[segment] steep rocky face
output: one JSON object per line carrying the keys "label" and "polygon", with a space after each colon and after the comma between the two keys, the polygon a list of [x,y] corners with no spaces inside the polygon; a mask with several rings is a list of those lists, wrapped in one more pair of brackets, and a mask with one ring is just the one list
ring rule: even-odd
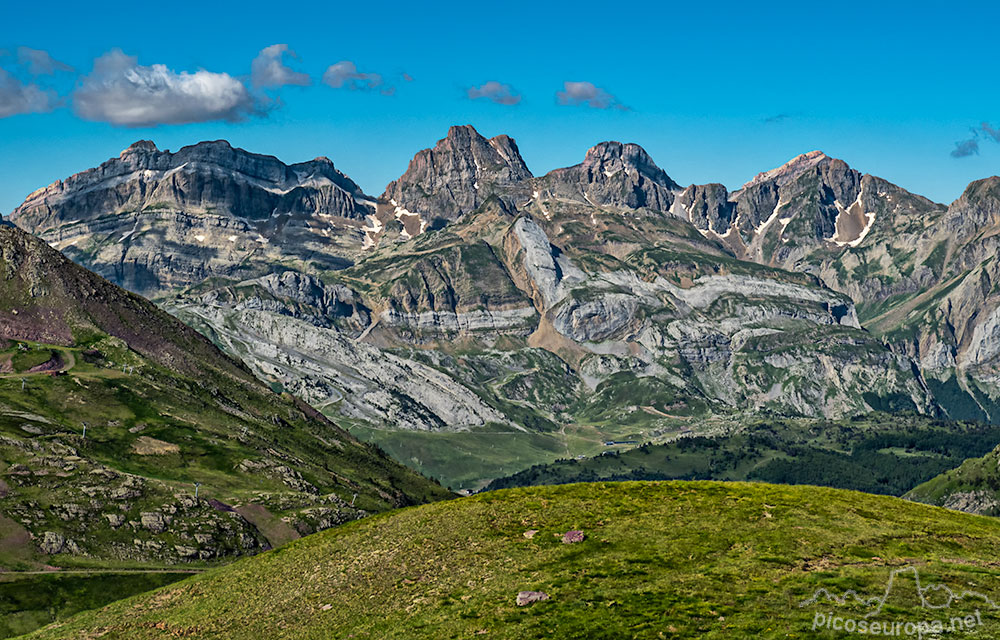
{"label": "steep rocky face", "polygon": [[[781,167],[760,174],[741,188],[728,196],[728,205],[722,205],[718,188],[711,189],[708,201],[702,194],[707,189],[689,188],[691,194],[681,202],[683,214],[702,230],[727,237],[731,226],[734,236],[728,244],[738,254],[758,262],[779,264],[783,261],[775,255],[787,241],[803,241],[814,245],[825,242],[843,245],[857,242],[866,234],[869,222],[859,198],[862,176],[842,161],[830,158],[821,152],[815,151],[796,157]],[[727,219],[729,223],[724,229],[708,226],[712,213],[717,220]],[[703,211],[710,205],[709,216]]]}
{"label": "steep rocky face", "polygon": [[665,212],[669,210],[679,186],[665,173],[639,145],[614,142],[604,142],[589,149],[582,163],[568,168],[555,170],[535,182],[534,191],[547,192],[556,198],[567,198],[595,206],[631,209],[648,209],[654,211]]}
{"label": "steep rocky face", "polygon": [[859,173],[843,162],[815,151],[797,157],[778,168],[760,174],[738,190],[727,193],[721,185],[692,185],[679,195],[672,209],[674,214],[691,222],[707,238],[719,240],[735,257],[816,275],[831,288],[848,294],[860,305],[872,305],[897,295],[919,291],[933,285],[938,276],[924,263],[932,247],[931,237],[946,208],[876,177]]}
{"label": "steep rocky face", "polygon": [[[1000,245],[1000,178],[974,181],[960,198],[946,208],[881,179],[858,173],[840,161],[816,152],[798,157],[780,168],[762,174],[728,197],[728,207],[702,193],[722,194],[717,190],[690,187],[675,204],[707,236],[721,239],[735,254],[762,263],[814,274],[831,288],[849,295],[859,306],[860,318],[866,327],[882,335],[893,350],[913,359],[936,393],[942,409],[954,418],[1000,419],[1000,410],[994,402],[1000,395],[1000,298],[996,293],[1000,270],[995,257]],[[734,210],[731,226],[721,235],[709,222],[713,212],[717,219]]]}
{"label": "steep rocky face", "polygon": [[388,185],[381,198],[380,218],[399,220],[411,236],[433,227],[455,220],[479,207],[493,194],[507,197],[507,189],[532,177],[513,139],[505,134],[488,139],[479,134],[471,125],[451,127],[446,137],[438,142],[434,148],[418,152],[402,176]]}
{"label": "steep rocky face", "polygon": [[279,274],[272,274],[259,278],[242,282],[237,285],[215,289],[196,297],[201,303],[209,305],[229,305],[238,310],[256,310],[273,312],[304,320],[320,327],[337,327],[346,333],[356,336],[371,323],[371,313],[353,290],[341,284],[328,285],[315,276],[293,271],[286,271]]}
{"label": "steep rocky face", "polygon": [[513,427],[503,413],[485,403],[472,391],[447,374],[419,362],[383,351],[369,344],[352,339],[340,331],[288,317],[286,313],[215,303],[181,304],[170,307],[174,313],[195,325],[208,327],[219,342],[248,361],[262,379],[276,382],[314,406],[352,419],[368,421],[383,428],[426,431],[462,431],[489,426]]}
{"label": "steep rocky face", "polygon": [[729,192],[725,186],[717,183],[703,185],[691,185],[679,194],[671,208],[671,212],[685,217],[699,230],[711,232],[715,235],[721,237],[728,236],[735,216],[736,203],[729,199]]}
{"label": "steep rocky face", "polygon": [[287,166],[275,158],[235,149],[223,141],[199,143],[174,153],[158,150],[152,142],[140,141],[95,169],[88,170],[35,192],[10,215],[16,225],[35,234],[109,280],[145,295],[158,295],[214,277],[241,279],[267,271],[269,263],[280,260],[316,261],[330,268],[343,267],[362,249],[364,217],[375,212],[374,202],[325,158]]}
{"label": "steep rocky face", "polygon": [[356,184],[337,170],[328,159],[322,158],[288,166],[274,157],[250,153],[233,147],[226,141],[204,142],[183,148],[175,153],[159,150],[152,141],[139,141],[97,168],[88,170],[34,192],[11,216],[14,223],[43,232],[71,221],[80,222],[157,205],[172,204],[190,212],[208,211],[251,220],[269,219],[274,215],[316,215],[320,213],[348,218],[362,218],[370,209],[363,201],[367,199]]}
{"label": "steep rocky face", "polygon": [[[898,296],[889,300],[894,304],[872,319],[872,324],[898,341],[901,348],[907,350],[920,360],[924,368],[935,377],[947,379],[956,371],[960,382],[972,396],[968,401],[993,419],[1000,418],[1000,410],[992,403],[1000,394],[1000,297],[997,292],[1000,281],[1000,268],[996,256],[1000,246],[1000,177],[973,182],[940,218],[940,222],[910,246],[922,261],[923,270],[931,274],[929,286],[909,296]],[[962,378],[970,378],[984,388],[980,390]]]}
{"label": "steep rocky face", "polygon": [[[813,284],[798,283],[783,272],[754,269],[717,274],[710,255],[687,257],[696,261],[702,275],[679,278],[670,263],[643,248],[612,268],[593,268],[598,262],[589,254],[553,247],[540,225],[522,218],[514,226],[525,270],[536,292],[542,320],[531,344],[548,348],[577,364],[587,385],[596,390],[624,370],[658,378],[710,401],[717,406],[766,408],[794,415],[836,416],[865,411],[882,396],[900,396],[912,407],[931,411],[933,402],[914,373],[906,355],[892,353],[861,330],[851,299]],[[578,261],[590,266],[581,270]]]}

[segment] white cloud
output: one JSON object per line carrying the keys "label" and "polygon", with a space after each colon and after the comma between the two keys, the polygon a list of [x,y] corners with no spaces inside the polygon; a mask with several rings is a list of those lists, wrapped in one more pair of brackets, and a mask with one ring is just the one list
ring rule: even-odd
{"label": "white cloud", "polygon": [[323,76],[323,82],[333,88],[346,88],[352,90],[375,90],[381,88],[382,93],[390,94],[395,90],[390,87],[383,87],[384,83],[383,77],[379,73],[369,72],[363,73],[358,71],[355,63],[348,61],[342,61],[328,67]]}
{"label": "white cloud", "polygon": [[557,92],[557,101],[563,105],[583,105],[598,109],[607,109],[611,108],[623,110],[629,109],[620,103],[615,96],[589,82],[565,82],[563,91]]}
{"label": "white cloud", "polygon": [[510,85],[501,83],[496,81],[489,81],[479,87],[472,87],[467,90],[467,94],[470,99],[487,99],[497,104],[512,105],[519,103],[521,100],[521,95],[516,92]]}
{"label": "white cloud", "polygon": [[41,88],[35,84],[25,84],[0,67],[0,119],[20,114],[46,112],[51,111],[55,105],[55,95]]}
{"label": "white cloud", "polygon": [[217,73],[201,70],[191,73],[174,71],[161,64],[146,66],[138,65],[136,57],[126,55],[120,50],[114,49],[95,60],[93,71],[83,79],[73,96],[74,109],[80,117],[127,127],[138,127],[223,120],[236,121],[259,111],[258,104],[242,82],[225,73]]}
{"label": "white cloud", "polygon": [[30,74],[34,76],[45,75],[52,75],[57,71],[61,71],[68,72],[73,71],[72,67],[55,59],[46,51],[22,46],[17,48],[17,55],[18,63],[27,67]]}
{"label": "white cloud", "polygon": [[312,83],[307,74],[295,71],[283,62],[286,54],[293,58],[297,58],[295,52],[289,48],[287,44],[275,44],[263,49],[251,64],[251,82],[254,87],[267,88],[275,88],[287,85],[306,86]]}

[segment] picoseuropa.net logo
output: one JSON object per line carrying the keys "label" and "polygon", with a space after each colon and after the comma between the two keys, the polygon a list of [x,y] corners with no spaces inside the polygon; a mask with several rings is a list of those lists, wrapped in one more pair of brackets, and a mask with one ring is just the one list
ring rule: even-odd
{"label": "picoseuropa.net logo", "polygon": [[[979,631],[984,625],[981,611],[1000,608],[985,594],[969,590],[956,592],[943,583],[922,584],[917,567],[909,566],[891,570],[884,592],[879,596],[866,599],[851,589],[839,596],[823,588],[816,589],[812,597],[799,603],[799,607],[830,607],[813,613],[812,631],[828,630],[866,636],[934,638],[944,634],[954,635]],[[887,603],[907,605],[911,609],[917,602],[926,613],[926,617],[906,619],[885,614]],[[867,611],[856,616],[838,614],[833,606],[856,605]],[[967,610],[958,611],[958,605]]]}

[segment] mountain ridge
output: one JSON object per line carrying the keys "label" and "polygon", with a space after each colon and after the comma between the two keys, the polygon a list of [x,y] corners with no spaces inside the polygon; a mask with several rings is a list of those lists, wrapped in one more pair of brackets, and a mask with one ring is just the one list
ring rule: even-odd
{"label": "mountain ridge", "polygon": [[[295,226],[276,227],[252,255],[214,250],[207,258],[171,242],[165,246],[191,264],[151,263],[164,277],[152,282],[161,304],[239,357],[267,382],[292,390],[332,416],[348,416],[359,434],[393,444],[392,452],[434,475],[449,465],[426,466],[410,451],[424,431],[472,441],[477,431],[515,429],[514,436],[532,441],[533,454],[521,464],[552,461],[551,451],[573,441],[579,453],[600,453],[594,429],[608,439],[664,438],[688,428],[685,423],[712,415],[741,422],[740,412],[837,418],[890,408],[967,419],[969,405],[984,407],[1000,395],[1000,338],[994,335],[1000,298],[984,285],[1000,275],[991,256],[1000,193],[989,179],[970,185],[967,195],[946,208],[816,151],[803,154],[731,191],[722,184],[680,186],[637,144],[608,141],[592,146],[577,165],[534,176],[509,136],[486,137],[466,125],[453,127],[434,147],[420,151],[365,215],[324,227],[304,245]],[[75,259],[126,284],[120,252],[86,253],[54,243]],[[112,218],[111,246],[130,245],[132,217]],[[431,401],[443,379],[455,385],[446,402]],[[414,374],[386,386],[386,372],[406,370]],[[148,233],[138,241],[151,256],[155,237]],[[212,216],[186,211],[195,226]],[[187,227],[164,221],[174,238]],[[985,418],[1000,420],[1000,413],[983,407]],[[482,473],[511,474],[507,467]]]}

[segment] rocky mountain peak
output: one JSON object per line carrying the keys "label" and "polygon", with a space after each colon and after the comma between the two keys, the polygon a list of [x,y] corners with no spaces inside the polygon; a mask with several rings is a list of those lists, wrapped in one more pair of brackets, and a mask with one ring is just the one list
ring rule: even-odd
{"label": "rocky mountain peak", "polygon": [[603,175],[610,177],[619,171],[624,171],[628,174],[637,173],[659,185],[672,190],[680,188],[661,168],[657,166],[650,156],[640,145],[632,143],[625,144],[615,141],[607,141],[590,148],[587,152],[582,166],[589,169],[596,175]]}
{"label": "rocky mountain peak", "polygon": [[[479,173],[495,172],[512,181],[529,179],[533,176],[525,163],[513,138],[505,134],[488,139],[483,136],[471,125],[450,126],[447,136],[436,145],[432,152],[438,155],[453,154],[462,159],[475,165]],[[484,161],[492,161],[496,164],[491,165]]]}
{"label": "rocky mountain peak", "polygon": [[581,201],[595,206],[638,209],[643,208],[664,212],[669,210],[679,187],[652,159],[642,147],[636,144],[608,141],[596,145],[588,150],[582,163],[566,168],[552,171],[541,180],[541,187],[561,197]]}
{"label": "rocky mountain peak", "polygon": [[[995,176],[988,178],[976,180],[968,185],[961,196],[950,205],[942,222],[943,226],[953,238],[968,238],[981,235],[984,229],[996,225],[1000,220],[1000,177]],[[977,258],[986,258],[977,254]]]}
{"label": "rocky mountain peak", "polygon": [[130,145],[128,148],[122,151],[119,157],[122,158],[127,155],[145,153],[154,153],[160,151],[152,140],[139,140]]}
{"label": "rocky mountain peak", "polygon": [[1000,200],[1000,177],[996,176],[976,180],[970,183],[963,192],[961,198],[965,200],[970,200],[977,201],[985,199],[996,200]]}
{"label": "rocky mountain peak", "polygon": [[779,167],[760,173],[742,187],[746,189],[765,182],[777,182],[778,186],[782,186],[803,173],[814,168],[822,163],[833,160],[820,150],[815,150],[797,156]]}
{"label": "rocky mountain peak", "polygon": [[499,195],[509,187],[532,177],[513,139],[503,134],[487,140],[472,125],[450,126],[447,136],[430,149],[425,149],[417,153],[402,176],[388,186],[382,198],[396,215],[418,215],[423,220],[454,220],[475,209],[493,194]]}

